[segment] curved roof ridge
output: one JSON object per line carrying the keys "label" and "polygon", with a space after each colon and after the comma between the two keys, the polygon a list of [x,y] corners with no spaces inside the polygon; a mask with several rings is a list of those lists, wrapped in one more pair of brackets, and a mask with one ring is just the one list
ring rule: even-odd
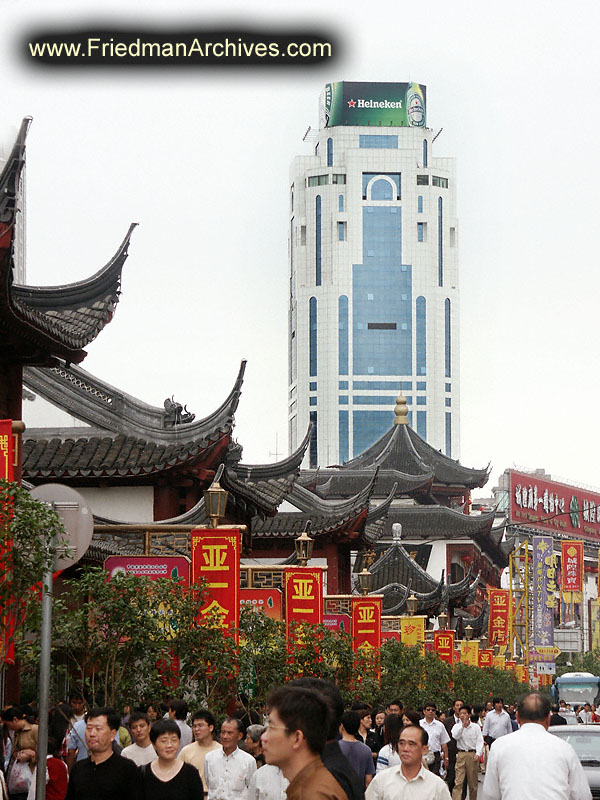
{"label": "curved roof ridge", "polygon": [[445,455],[441,451],[437,450],[427,442],[413,429],[408,426],[403,426],[408,428],[407,435],[411,440],[415,449],[423,461],[434,468],[436,480],[441,483],[463,485],[470,488],[483,487],[489,478],[490,470],[490,462],[485,469],[472,468],[463,466],[459,461]]}
{"label": "curved roof ridge", "polygon": [[17,211],[16,201],[21,173],[25,162],[25,146],[27,134],[33,118],[27,115],[22,121],[14,144],[0,175],[0,223],[9,225],[14,222]]}
{"label": "curved roof ridge", "polygon": [[164,427],[165,410],[148,404],[92,375],[80,367],[61,365],[51,368],[28,367],[24,369],[24,381],[27,386],[58,406],[66,409],[73,416],[89,424],[111,432],[150,438],[158,442],[170,444],[191,442],[215,431],[229,432],[233,426],[234,415],[239,403],[246,363],[243,359],[234,384],[227,397],[217,409],[202,419],[168,428]]}
{"label": "curved roof ridge", "polygon": [[324,514],[345,514],[352,510],[363,508],[368,505],[375,486],[378,473],[376,468],[370,480],[359,492],[348,498],[339,502],[324,499],[299,484],[295,485],[290,493],[290,502],[297,503],[300,510],[306,512],[317,511]]}
{"label": "curved roof ridge", "polygon": [[[203,496],[196,504],[185,512],[177,516],[166,519],[139,523],[140,531],[162,525],[180,525],[206,524],[210,521],[205,511],[204,500]],[[99,515],[94,515],[94,522],[98,524],[115,525],[137,525],[138,523],[132,523],[128,521],[119,520]]]}
{"label": "curved roof ridge", "polygon": [[287,457],[279,461],[269,464],[246,464],[240,462],[230,467],[226,467],[226,472],[233,473],[240,479],[261,477],[262,479],[291,473],[297,470],[299,474],[300,467],[310,440],[310,436],[312,424],[309,424],[306,435],[296,450]]}
{"label": "curved roof ridge", "polygon": [[412,476],[428,476],[432,473],[431,466],[425,462],[415,448],[407,431],[408,425],[395,425],[389,430],[376,442],[361,454],[350,461],[344,463],[339,469],[345,472],[372,466],[378,466],[385,470],[394,470]]}
{"label": "curved roof ridge", "polygon": [[372,523],[387,515],[390,506],[396,494],[398,483],[396,482],[382,503],[369,509],[367,516],[366,524]]}

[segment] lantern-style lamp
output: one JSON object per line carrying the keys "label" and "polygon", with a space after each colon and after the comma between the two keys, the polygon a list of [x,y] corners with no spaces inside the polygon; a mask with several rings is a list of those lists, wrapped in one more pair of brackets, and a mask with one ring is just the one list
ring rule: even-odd
{"label": "lantern-style lamp", "polygon": [[418,600],[413,593],[408,598],[406,602],[408,613],[410,616],[414,616],[417,612]]}
{"label": "lantern-style lamp", "polygon": [[206,512],[210,519],[212,528],[218,527],[220,519],[224,518],[228,497],[228,492],[220,486],[219,482],[225,467],[221,464],[210,487],[203,492]]}
{"label": "lantern-style lamp", "polygon": [[439,629],[443,630],[447,629],[449,620],[448,614],[446,612],[442,612],[438,617],[438,621]]}
{"label": "lantern-style lamp", "polygon": [[301,567],[305,567],[312,556],[314,541],[305,530],[295,541],[295,548],[297,559]]}
{"label": "lantern-style lamp", "polygon": [[465,639],[468,641],[472,640],[473,636],[473,629],[471,625],[470,624],[465,627],[464,631]]}
{"label": "lantern-style lamp", "polygon": [[358,574],[358,578],[361,592],[363,595],[367,595],[371,589],[373,579],[373,575],[366,567]]}

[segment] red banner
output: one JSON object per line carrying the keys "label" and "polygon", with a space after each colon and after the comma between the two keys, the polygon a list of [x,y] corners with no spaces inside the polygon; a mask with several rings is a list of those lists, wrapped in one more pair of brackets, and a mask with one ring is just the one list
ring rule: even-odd
{"label": "red banner", "polygon": [[583,587],[583,567],[584,563],[583,554],[583,541],[561,541],[561,556],[562,592],[581,592]]}
{"label": "red banner", "polygon": [[522,473],[510,470],[510,522],[521,525],[528,524],[546,530],[554,531],[558,530],[567,535],[584,536],[595,539],[600,539],[600,495],[581,488],[544,479],[532,474]]}
{"label": "red banner", "polygon": [[400,642],[401,640],[400,631],[385,631],[387,632],[382,632],[381,636],[383,641],[393,640]]}
{"label": "red banner", "polygon": [[307,567],[286,567],[284,580],[286,639],[290,637],[290,624],[306,622],[317,625],[322,623],[323,592],[322,591],[322,569]]}
{"label": "red banner", "polygon": [[247,606],[251,606],[253,610],[264,613],[268,617],[280,621],[282,620],[282,595],[280,589],[266,589],[244,588],[240,590],[240,607]]}
{"label": "red banner", "polygon": [[367,652],[379,651],[381,644],[381,619],[382,597],[352,597],[352,645],[354,653],[360,650]]}
{"label": "red banner", "polygon": [[14,443],[12,429],[12,420],[0,420],[0,479],[4,479],[10,481],[14,481]]}
{"label": "red banner", "polygon": [[491,669],[493,665],[493,649],[484,649],[479,651],[479,660],[478,664],[479,668],[486,668]]}
{"label": "red banner", "polygon": [[488,587],[488,601],[490,610],[489,617],[489,640],[490,644],[506,645],[508,643],[509,631],[510,605],[510,590],[491,588]]}
{"label": "red banner", "polygon": [[206,582],[209,597],[200,612],[199,620],[207,619],[213,614],[218,615],[222,628],[235,629],[236,643],[238,638],[239,612],[241,533],[239,529],[206,528],[191,530],[191,551],[192,567],[191,571],[192,583],[197,583],[203,578]]}
{"label": "red banner", "polygon": [[508,660],[505,662],[505,666],[506,670],[510,670],[514,673],[516,674],[516,670],[517,666],[516,661],[512,660]]}
{"label": "red banner", "polygon": [[453,664],[454,658],[455,636],[455,630],[450,630],[440,629],[435,631],[434,632],[434,647],[435,651],[442,660],[450,664]]}

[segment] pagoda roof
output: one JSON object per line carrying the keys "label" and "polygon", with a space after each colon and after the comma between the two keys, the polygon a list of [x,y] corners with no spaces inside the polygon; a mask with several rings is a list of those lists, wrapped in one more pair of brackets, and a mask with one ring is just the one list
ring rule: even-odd
{"label": "pagoda roof", "polygon": [[127,234],[116,252],[106,265],[92,276],[76,283],[47,287],[18,285],[14,283],[14,232],[18,210],[17,201],[22,171],[25,163],[25,141],[31,118],[26,118],[22,124],[15,143],[0,176],[0,350],[5,351],[11,360],[23,363],[48,365],[61,358],[68,362],[80,362],[87,355],[84,349],[112,318],[119,299],[122,267],[127,257],[128,246],[135,224],[131,225]]}
{"label": "pagoda roof", "polygon": [[387,522],[387,535],[391,536],[393,524],[398,523],[402,524],[402,539],[445,539],[472,538],[480,534],[487,533],[491,530],[495,515],[494,511],[479,515],[469,515],[448,507],[440,505],[432,506],[422,506],[392,505],[389,512]]}
{"label": "pagoda roof", "polygon": [[204,419],[167,428],[158,426],[165,421],[159,410],[148,406],[94,378],[79,368],[27,369],[25,379],[28,385],[75,416],[91,422],[102,421],[104,427],[51,429],[27,429],[23,441],[23,476],[29,480],[50,479],[69,479],[82,481],[92,478],[105,478],[119,480],[127,478],[142,478],[173,469],[190,471],[215,469],[224,458],[230,441],[245,368],[244,360],[230,394],[217,410]]}

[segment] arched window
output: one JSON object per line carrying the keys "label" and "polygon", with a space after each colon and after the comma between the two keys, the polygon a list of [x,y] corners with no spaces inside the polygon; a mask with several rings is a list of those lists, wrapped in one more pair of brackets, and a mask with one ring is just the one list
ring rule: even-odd
{"label": "arched window", "polygon": [[451,334],[452,336],[451,327],[451,301],[447,297],[445,300],[445,376],[450,379],[451,375],[451,359],[452,351]]}
{"label": "arched window", "polygon": [[317,194],[315,204],[315,280],[317,286],[321,285],[321,265],[322,261],[321,252],[322,245],[321,236],[321,196]]}
{"label": "arched window", "polygon": [[379,178],[371,184],[371,200],[377,201],[378,200],[382,200],[382,201],[395,199],[395,189],[391,180],[384,178]]}
{"label": "arched window", "polygon": [[426,299],[422,296],[418,296],[416,302],[416,358],[417,376],[426,375]]}
{"label": "arched window", "polygon": [[438,199],[438,285],[443,287],[443,201],[441,195]]}
{"label": "arched window", "polygon": [[309,301],[309,374],[311,378],[317,376],[317,301],[316,297],[311,297]]}
{"label": "arched window", "polygon": [[423,141],[423,167],[427,167],[428,165],[428,142],[425,138]]}
{"label": "arched window", "polygon": [[333,139],[328,137],[327,144],[327,167],[333,166]]}

